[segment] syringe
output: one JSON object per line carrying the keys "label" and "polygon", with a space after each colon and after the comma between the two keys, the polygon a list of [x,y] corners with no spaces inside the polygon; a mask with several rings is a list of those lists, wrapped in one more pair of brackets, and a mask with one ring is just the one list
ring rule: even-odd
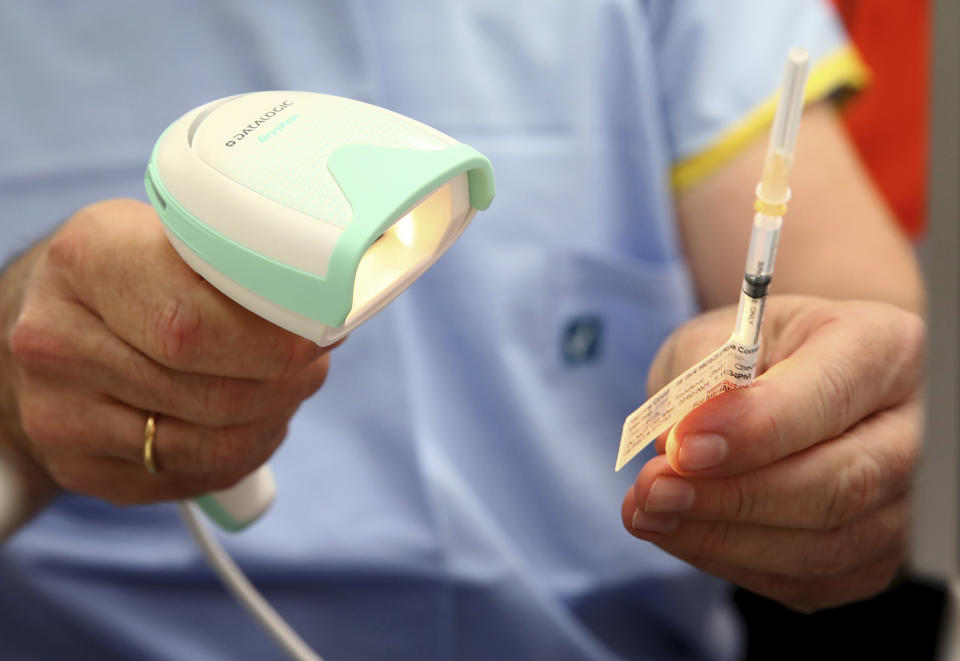
{"label": "syringe", "polygon": [[650,398],[627,418],[624,424],[616,465],[617,471],[641,450],[703,402],[725,391],[748,386],[753,380],[756,368],[761,326],[767,290],[772,278],[782,222],[790,196],[788,183],[802,110],[809,58],[803,49],[792,49],[788,55],[779,102],[775,116],[761,178],[755,190],[755,214],[739,302],[737,321],[730,339],[722,346],[677,377]]}
{"label": "syringe", "polygon": [[732,339],[746,345],[758,345],[766,292],[772,278],[783,217],[790,197],[789,179],[803,106],[805,84],[808,70],[809,58],[806,50],[795,48],[789,52],[783,80],[781,96],[772,128],[761,179],[756,188],[754,206],[755,212],[739,305],[738,318]]}

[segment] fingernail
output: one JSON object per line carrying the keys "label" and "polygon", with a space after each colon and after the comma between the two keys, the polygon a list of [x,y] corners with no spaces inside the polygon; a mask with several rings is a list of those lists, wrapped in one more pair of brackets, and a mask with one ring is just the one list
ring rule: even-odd
{"label": "fingernail", "polygon": [[641,531],[661,533],[670,532],[676,529],[679,524],[679,518],[677,517],[650,515],[637,508],[633,516],[632,523],[632,529]]}
{"label": "fingernail", "polygon": [[681,467],[686,470],[693,471],[716,467],[722,463],[728,454],[728,446],[726,441],[722,436],[710,433],[705,434],[692,434],[685,436],[680,445],[679,456],[678,460]]}
{"label": "fingernail", "polygon": [[665,476],[660,476],[655,479],[648,493],[644,510],[648,513],[670,513],[683,512],[690,509],[694,501],[695,494],[693,486],[683,479]]}

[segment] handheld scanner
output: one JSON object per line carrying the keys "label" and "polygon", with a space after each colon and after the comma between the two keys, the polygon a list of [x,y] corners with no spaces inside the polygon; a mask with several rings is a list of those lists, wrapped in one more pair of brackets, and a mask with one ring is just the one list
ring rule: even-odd
{"label": "handheld scanner", "polygon": [[[463,231],[477,210],[487,209],[495,193],[491,163],[479,152],[430,127],[396,113],[351,99],[306,92],[271,91],[244,94],[213,101],[190,111],[171,124],[156,142],[145,176],[147,194],[164,225],[169,242],[190,267],[228,297],[271,322],[324,346],[336,342],[389,303],[432,265]],[[239,530],[260,516],[273,501],[273,479],[264,466],[231,489],[198,498],[198,504],[225,529]]]}

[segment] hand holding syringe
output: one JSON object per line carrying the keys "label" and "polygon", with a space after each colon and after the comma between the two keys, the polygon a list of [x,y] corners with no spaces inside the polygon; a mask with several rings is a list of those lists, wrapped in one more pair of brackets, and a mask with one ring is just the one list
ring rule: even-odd
{"label": "hand holding syringe", "polygon": [[624,424],[616,465],[617,471],[650,443],[699,405],[722,392],[751,385],[756,369],[761,325],[767,289],[772,278],[782,220],[790,194],[788,183],[802,110],[809,55],[802,49],[792,49],[789,54],[761,180],[756,189],[755,214],[740,298],[736,325],[730,338],[725,344],[669,383],[629,416]]}
{"label": "hand holding syringe", "polygon": [[[654,397],[627,421],[619,466],[656,437],[658,454],[643,453],[645,462],[625,492],[619,515],[629,534],[707,572],[794,609],[809,611],[867,598],[883,590],[904,562],[909,548],[910,492],[922,439],[922,376],[925,327],[920,318],[888,303],[897,297],[885,274],[870,262],[883,259],[882,269],[910,281],[912,264],[909,246],[895,247],[884,240],[887,218],[851,203],[873,190],[845,157],[840,122],[827,103],[805,110],[803,170],[789,172],[804,69],[795,54],[788,68],[783,102],[765,164],[736,329],[727,343]],[[651,368],[651,381],[662,384],[707,352],[732,327],[727,310],[698,316],[666,339]],[[803,181],[806,206],[792,267],[783,259],[779,274],[787,292],[765,310],[763,362],[755,367],[764,294],[772,272],[780,221],[787,198],[787,175]],[[700,211],[750,185],[747,152],[730,174],[717,175],[716,186],[684,210]],[[712,218],[721,229],[736,221],[735,209]],[[710,247],[729,257],[728,235]],[[690,241],[691,254],[703,256],[704,244]],[[907,300],[919,302],[921,293],[917,280]],[[840,224],[845,226],[820,244],[815,240]],[[876,243],[869,242],[852,227],[875,235]],[[710,394],[732,390],[699,406]],[[754,368],[763,371],[749,388]],[[686,215],[687,221],[708,219]]]}

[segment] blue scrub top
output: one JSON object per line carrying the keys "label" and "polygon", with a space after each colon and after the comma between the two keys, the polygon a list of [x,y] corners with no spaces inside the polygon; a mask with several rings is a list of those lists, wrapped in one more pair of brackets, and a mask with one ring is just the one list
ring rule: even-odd
{"label": "blue scrub top", "polygon": [[[207,100],[256,89],[301,89],[358,98],[409,115],[479,149],[494,163],[498,197],[431,271],[335,351],[327,385],[296,414],[287,441],[271,461],[280,486],[277,501],[265,520],[224,542],[255,583],[322,656],[334,659],[731,659],[740,651],[740,633],[723,584],[625,533],[619,506],[643,459],[616,475],[613,466],[623,420],[645,397],[645,371],[666,334],[696,312],[695,296],[674,228],[671,172],[719,144],[776,88],[788,46],[804,46],[820,59],[845,43],[834,19],[820,3],[809,0],[739,2],[591,0],[379,2],[54,2],[5,5],[0,35],[0,252],[10,255],[91,201],[124,195],[145,199],[141,175],[154,140],[174,118]],[[268,659],[282,655],[223,591],[169,505],[123,508],[66,494],[0,550],[0,657],[14,659]]]}

